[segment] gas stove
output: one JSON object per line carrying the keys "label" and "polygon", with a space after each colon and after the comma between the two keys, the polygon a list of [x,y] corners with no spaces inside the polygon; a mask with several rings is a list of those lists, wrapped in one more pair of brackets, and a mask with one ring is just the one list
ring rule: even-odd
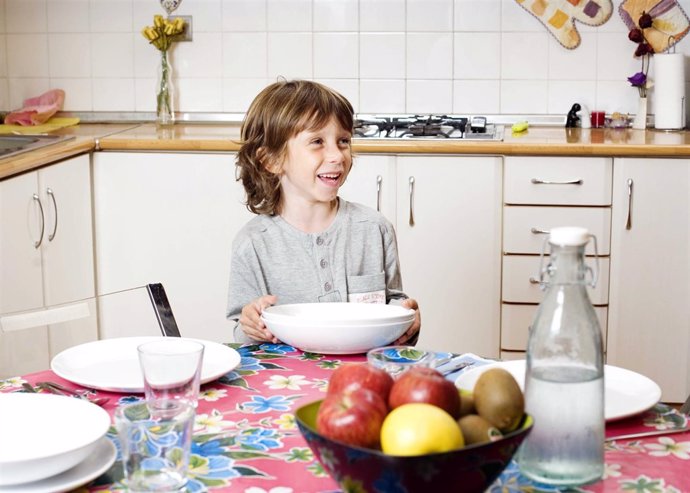
{"label": "gas stove", "polygon": [[443,139],[483,141],[503,141],[503,126],[488,122],[486,117],[482,116],[432,115],[404,115],[396,116],[356,115],[353,138],[388,139]]}

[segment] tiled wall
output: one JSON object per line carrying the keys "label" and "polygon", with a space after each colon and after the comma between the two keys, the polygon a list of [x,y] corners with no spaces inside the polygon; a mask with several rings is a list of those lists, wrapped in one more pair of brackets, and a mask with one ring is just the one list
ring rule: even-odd
{"label": "tiled wall", "polygon": [[[583,41],[575,51],[562,48],[537,21],[513,0],[184,0],[176,13],[193,16],[193,43],[180,43],[173,49],[178,109],[187,112],[244,112],[255,93],[276,77],[317,79],[343,92],[361,113],[446,112],[477,114],[566,114],[573,101],[607,111],[635,112],[637,92],[625,79],[639,69],[639,62],[632,57],[635,45],[627,39],[627,31],[616,10],[621,1],[614,0],[614,13],[607,23],[597,28],[577,24]],[[17,109],[25,98],[59,86],[67,92],[66,111],[153,111],[158,52],[140,35],[141,28],[152,23],[152,15],[163,12],[157,0],[0,0],[0,109]],[[690,53],[690,39],[680,42],[678,50]],[[690,13],[690,0],[679,2]]]}

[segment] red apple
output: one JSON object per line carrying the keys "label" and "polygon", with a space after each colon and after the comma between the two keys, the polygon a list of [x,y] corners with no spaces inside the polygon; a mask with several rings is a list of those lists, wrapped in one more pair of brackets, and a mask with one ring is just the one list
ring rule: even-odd
{"label": "red apple", "polygon": [[347,363],[342,365],[335,370],[330,378],[328,388],[328,394],[338,394],[347,389],[360,388],[360,387],[368,389],[379,395],[386,402],[393,383],[393,379],[386,371],[368,364],[369,363]]}
{"label": "red apple", "polygon": [[458,391],[453,383],[445,379],[441,373],[434,369],[425,367],[413,367],[398,378],[391,389],[389,396],[388,403],[391,410],[403,404],[417,402],[433,404],[443,409],[456,419],[460,416],[460,397]]}
{"label": "red apple", "polygon": [[317,431],[327,437],[336,440],[352,445],[369,448],[379,448],[381,427],[388,411],[386,403],[379,395],[368,389],[359,387],[360,388],[350,388],[338,394],[329,394],[322,403],[318,411],[316,423]]}

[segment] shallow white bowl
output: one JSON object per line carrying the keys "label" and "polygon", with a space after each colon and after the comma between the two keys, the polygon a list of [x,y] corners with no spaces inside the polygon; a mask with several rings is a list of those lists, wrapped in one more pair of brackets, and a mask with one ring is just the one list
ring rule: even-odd
{"label": "shallow white bowl", "polygon": [[262,319],[270,331],[283,342],[304,351],[325,354],[354,354],[365,353],[372,348],[389,345],[404,333],[413,322],[413,318],[407,321],[379,324],[366,323],[346,325],[327,325],[309,320],[289,322],[271,320],[262,316]]}
{"label": "shallow white bowl", "polygon": [[75,466],[87,458],[97,446],[98,442],[107,432],[110,425],[110,418],[107,412],[98,406],[87,401],[71,397],[36,393],[10,393],[0,395],[0,485],[9,485],[27,483],[56,475]]}
{"label": "shallow white bowl", "polygon": [[392,304],[331,302],[333,303],[309,303],[278,305],[265,308],[262,315],[265,319],[286,322],[293,322],[297,321],[315,323],[331,326],[339,326],[369,324],[379,324],[399,322],[406,322],[414,319],[414,310]]}

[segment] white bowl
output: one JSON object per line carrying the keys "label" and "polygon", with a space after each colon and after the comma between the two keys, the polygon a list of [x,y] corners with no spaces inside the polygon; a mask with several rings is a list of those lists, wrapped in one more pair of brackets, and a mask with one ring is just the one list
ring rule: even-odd
{"label": "white bowl", "polygon": [[9,485],[27,483],[56,475],[75,466],[87,458],[97,446],[98,442],[107,432],[110,425],[110,417],[106,411],[94,404],[77,398],[47,394],[16,393],[0,394],[0,407],[2,418],[0,422],[0,485]]}
{"label": "white bowl", "polygon": [[325,325],[321,323],[309,320],[288,322],[272,320],[262,316],[262,319],[270,331],[283,342],[304,351],[325,354],[354,354],[365,353],[372,348],[389,345],[404,333],[410,326],[414,319],[405,321],[379,324],[366,323],[346,325]]}
{"label": "white bowl", "polygon": [[309,303],[278,305],[265,308],[262,315],[265,319],[287,322],[299,321],[331,326],[338,326],[370,324],[379,324],[399,322],[406,322],[414,319],[415,314],[414,310],[397,305],[377,303],[356,303],[335,302],[331,303]]}

